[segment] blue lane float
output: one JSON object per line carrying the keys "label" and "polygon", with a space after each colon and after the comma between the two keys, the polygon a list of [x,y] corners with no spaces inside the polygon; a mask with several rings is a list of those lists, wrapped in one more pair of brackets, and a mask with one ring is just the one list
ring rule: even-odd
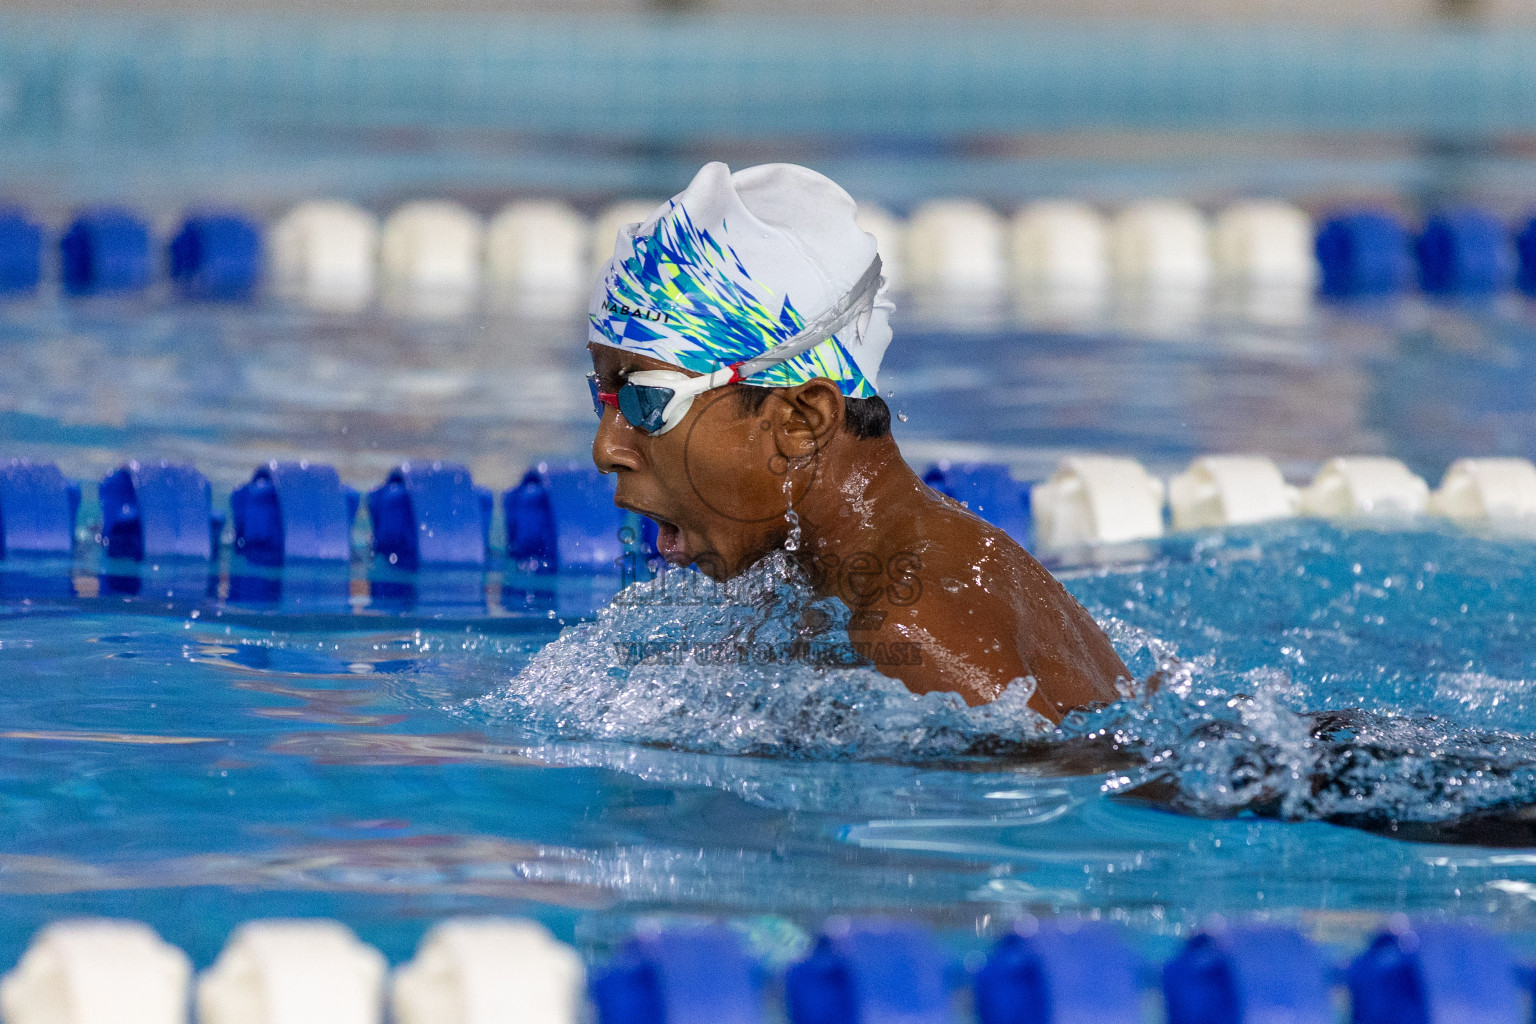
{"label": "blue lane float", "polygon": [[81,492],[79,485],[66,479],[54,464],[35,464],[23,459],[14,459],[0,464],[0,558],[21,554],[66,555],[72,553]]}
{"label": "blue lane float", "polygon": [[250,221],[232,214],[209,213],[189,216],[169,244],[170,276],[184,297],[207,300],[241,300],[253,295],[259,280],[262,262],[261,236],[258,227]]}
{"label": "blue lane float", "polygon": [[662,932],[633,938],[589,986],[600,1024],[762,1024],[764,1018],[758,969],[735,933],[723,928],[703,928]]}
{"label": "blue lane float", "polygon": [[386,481],[367,496],[375,553],[399,568],[408,570],[428,566],[484,566],[488,560],[489,532],[494,498],[488,490],[475,486],[468,468],[458,463],[434,462],[426,464],[406,463],[391,472]]}
{"label": "blue lane float", "polygon": [[1142,962],[1126,944],[1117,928],[1091,924],[1066,928],[1049,925],[1010,934],[999,941],[974,979],[974,1003],[978,1024],[1073,1024],[1091,1021],[1095,1024],[1140,1024],[1144,1019],[1140,977]]}
{"label": "blue lane float", "polygon": [[88,211],[77,217],[60,240],[62,285],[67,293],[81,296],[141,290],[151,283],[153,265],[149,227],[142,220],[126,210],[112,207]]}
{"label": "blue lane float", "polygon": [[1436,212],[1429,217],[1416,243],[1420,285],[1426,293],[1441,295],[1487,294],[1505,289],[1513,282],[1516,272],[1516,252],[1504,223],[1488,212],[1474,208],[1457,208]]}
{"label": "blue lane float", "polygon": [[343,485],[336,470],[331,466],[301,462],[272,461],[256,470],[251,480],[230,494],[236,550],[257,565],[276,566],[295,560],[347,563],[351,555],[351,530],[361,499],[357,491]]}
{"label": "blue lane float", "polygon": [[1532,216],[1515,235],[1515,245],[1518,263],[1517,286],[1528,295],[1536,295],[1536,216]]}
{"label": "blue lane float", "polygon": [[1383,212],[1366,210],[1336,215],[1325,222],[1316,237],[1316,252],[1321,270],[1320,290],[1327,297],[1348,297],[1391,294],[1403,290],[1413,277],[1413,261],[1408,232],[1397,219]]}
{"label": "blue lane float", "polygon": [[149,463],[129,462],[105,477],[99,486],[103,518],[102,534],[108,557],[141,561],[164,558],[193,558],[208,561],[216,556],[225,519],[212,510],[210,482],[194,466],[163,461]]}
{"label": "blue lane float", "polygon": [[789,968],[785,978],[785,998],[790,1024],[845,1024],[853,1020],[865,1024],[956,1024],[951,1001],[951,965],[928,931],[916,925],[897,921],[832,922],[819,938],[809,958]]}
{"label": "blue lane float", "polygon": [[22,211],[13,209],[0,210],[0,295],[18,295],[33,292],[40,284],[42,272],[42,229]]}
{"label": "blue lane float", "polygon": [[1028,496],[1029,485],[1013,479],[1009,467],[998,463],[941,461],[931,466],[924,474],[924,482],[946,496],[963,503],[978,516],[1007,533],[1022,545],[1028,546],[1030,541],[1031,519]]}
{"label": "blue lane float", "polygon": [[1317,947],[1296,932],[1279,927],[1258,927],[1197,934],[1163,968],[1163,988],[1168,1024],[1258,1024],[1269,1021],[1284,1021],[1288,1024],[1334,1024],[1336,1017],[1331,995],[1332,971]]}
{"label": "blue lane float", "polygon": [[541,461],[529,469],[520,483],[502,495],[508,558],[542,572],[613,572],[626,551],[621,534],[628,523],[628,513],[614,505],[615,476],[602,474],[588,461]]}
{"label": "blue lane float", "polygon": [[1502,1024],[1524,1020],[1520,974],[1502,938],[1477,928],[1449,925],[1427,925],[1416,930],[1391,931],[1378,936],[1350,967],[1347,978],[1353,1004],[1353,1024],[1411,1024],[1417,1022],[1455,1021],[1470,1024]]}

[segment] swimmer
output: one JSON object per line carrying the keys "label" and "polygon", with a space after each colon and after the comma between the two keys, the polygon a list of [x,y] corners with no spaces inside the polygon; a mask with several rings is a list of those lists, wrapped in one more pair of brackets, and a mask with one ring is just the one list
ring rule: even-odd
{"label": "swimmer", "polygon": [[839,597],[850,609],[849,634],[857,651],[915,692],[951,691],[973,706],[995,700],[1015,679],[1033,679],[1032,707],[1055,722],[1072,709],[1117,699],[1116,681],[1130,676],[1097,623],[1039,563],[1006,534],[924,484],[904,460],[890,433],[890,411],[876,391],[877,371],[891,338],[890,313],[875,240],[856,225],[853,199],[828,178],[802,167],[778,163],[732,172],[713,162],[645,222],[623,228],[590,305],[591,391],[600,422],[592,453],[599,469],[617,476],[616,502],[658,523],[657,551],[675,566],[694,565],[717,581],[732,578],[777,548],[789,550],[820,595]]}

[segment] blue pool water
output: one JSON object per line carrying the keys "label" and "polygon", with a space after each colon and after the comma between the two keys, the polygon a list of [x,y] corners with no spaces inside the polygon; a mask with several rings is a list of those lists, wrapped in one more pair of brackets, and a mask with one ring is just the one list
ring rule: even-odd
{"label": "blue pool water", "polygon": [[[1142,680],[1161,669],[1163,687],[1048,731],[1013,696],[975,711],[940,696],[917,698],[869,669],[828,664],[625,664],[628,639],[703,645],[746,635],[771,652],[801,640],[840,650],[836,606],[809,638],[784,625],[808,596],[769,567],[727,594],[662,577],[596,617],[611,588],[576,579],[542,590],[514,572],[420,577],[411,603],[372,602],[369,566],[283,578],[285,601],[242,600],[226,560],[208,597],[206,572],[161,565],[128,597],[102,582],[114,571],[88,543],[71,563],[0,563],[0,962],[11,962],[38,924],[68,912],[142,917],[206,964],[237,921],[269,915],[335,915],[400,960],[430,922],[454,913],[530,913],[592,952],[604,949],[643,915],[721,915],[748,925],[763,952],[786,957],[829,911],[913,914],[965,949],[1021,913],[1071,913],[1129,921],[1155,946],[1216,913],[1295,921],[1325,941],[1350,944],[1392,913],[1481,917],[1504,929],[1536,931],[1536,856],[1518,847],[1409,841],[1327,821],[1419,829],[1532,800],[1536,781],[1536,543],[1420,523],[1371,526],[1296,522],[1164,540],[1113,563],[1058,567]],[[1391,453],[1435,480],[1452,456],[1536,452],[1536,342],[1528,309],[1508,302],[1478,307],[1293,308],[1281,318],[1211,306],[1171,316],[1126,302],[1067,326],[1011,302],[957,321],[932,305],[910,304],[888,364],[897,435],[915,464],[944,453],[1003,459],[1033,477],[1069,450],[1128,453],[1167,473],[1202,451],[1255,450],[1276,456],[1296,480],[1336,453]],[[304,456],[337,464],[348,483],[370,487],[403,457],[458,457],[488,486],[507,487],[536,454],[579,454],[593,430],[575,323],[491,315],[427,324],[382,312],[337,319],[272,305],[228,311],[177,306],[152,298],[116,303],[37,303],[0,309],[0,437],[5,453],[48,459],[89,481],[133,454],[194,460],[224,495],[265,458]],[[1170,782],[1178,814],[1123,795],[1154,778]],[[1309,712],[1351,712],[1319,733]],[[81,522],[100,522],[89,488]]]}

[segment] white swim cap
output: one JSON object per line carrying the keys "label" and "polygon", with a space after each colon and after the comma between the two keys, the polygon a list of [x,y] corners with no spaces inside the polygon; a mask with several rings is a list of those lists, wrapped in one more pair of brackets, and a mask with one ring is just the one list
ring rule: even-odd
{"label": "white swim cap", "polygon": [[[589,307],[589,341],[647,355],[700,374],[751,360],[791,337],[857,292],[876,258],[876,239],[856,226],[854,200],[828,177],[793,164],[765,164],[732,174],[724,163],[706,164],[684,191],[660,207],[646,222],[623,228]],[[874,397],[879,366],[891,338],[889,316],[893,309],[882,282],[878,293],[853,296],[863,306],[849,323],[806,352],[755,373],[743,382],[768,387],[792,386],[820,376],[835,381],[848,397]]]}

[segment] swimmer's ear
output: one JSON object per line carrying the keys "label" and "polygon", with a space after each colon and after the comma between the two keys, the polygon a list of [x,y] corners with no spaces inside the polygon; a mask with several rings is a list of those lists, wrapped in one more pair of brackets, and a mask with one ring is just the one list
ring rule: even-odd
{"label": "swimmer's ear", "polygon": [[782,455],[792,459],[810,456],[827,444],[842,427],[845,407],[842,393],[835,384],[824,378],[817,378],[803,384],[780,391],[783,402],[771,404],[778,407],[777,434]]}

